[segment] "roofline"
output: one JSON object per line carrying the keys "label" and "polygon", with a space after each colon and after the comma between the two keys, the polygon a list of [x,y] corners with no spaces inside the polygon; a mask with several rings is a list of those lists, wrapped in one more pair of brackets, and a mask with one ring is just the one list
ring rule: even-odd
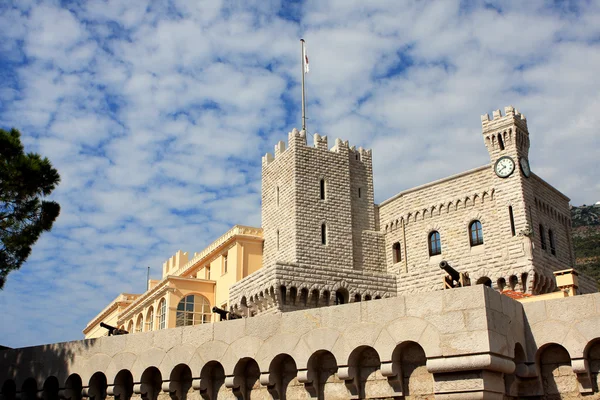
{"label": "roofline", "polygon": [[456,174],[415,187],[402,191],[390,198],[382,202],[377,205],[379,207],[383,206],[409,193],[416,191],[451,180],[452,180],[468,175],[485,170],[485,169],[490,167],[489,165],[485,165],[479,167]]}
{"label": "roofline", "polygon": [[536,174],[532,172],[531,174],[532,176],[533,177],[537,179],[547,187],[552,190],[557,194],[559,195],[568,202],[570,202],[570,198],[561,192],[556,188],[547,182],[539,176]]}
{"label": "roofline", "polygon": [[[114,299],[98,314],[86,325],[82,332],[85,334],[88,332],[111,312],[120,305],[127,302],[131,301],[132,303],[142,295],[139,294],[121,293]],[[124,299],[119,299],[126,296],[137,296],[136,299],[128,300],[130,299]]]}

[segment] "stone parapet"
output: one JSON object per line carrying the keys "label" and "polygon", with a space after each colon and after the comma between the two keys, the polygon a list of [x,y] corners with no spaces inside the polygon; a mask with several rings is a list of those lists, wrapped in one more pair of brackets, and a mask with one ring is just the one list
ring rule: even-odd
{"label": "stone parapet", "polygon": [[319,308],[157,331],[10,350],[0,351],[0,379],[3,400],[65,397],[78,399],[80,395],[125,400],[132,396],[152,400],[169,393],[180,398],[199,396],[206,399],[241,397],[310,398],[321,392],[321,398],[336,399],[406,396],[442,399],[483,399],[550,398],[555,393],[563,398],[595,398],[599,395],[596,383],[600,361],[600,294],[521,304],[486,287],[479,286]]}

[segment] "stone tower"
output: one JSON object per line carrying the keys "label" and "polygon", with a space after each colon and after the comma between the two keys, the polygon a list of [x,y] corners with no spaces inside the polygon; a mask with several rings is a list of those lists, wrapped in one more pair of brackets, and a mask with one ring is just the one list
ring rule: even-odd
{"label": "stone tower", "polygon": [[250,279],[239,282],[230,288],[230,304],[238,307],[237,312],[250,314],[293,310],[395,295],[396,291],[396,277],[386,273],[384,255],[384,234],[376,231],[371,150],[351,148],[346,140],[336,139],[334,146],[329,150],[327,137],[315,134],[312,146],[307,145],[306,132],[295,129],[288,134],[287,148],[283,140],[276,144],[274,155],[267,153],[262,160],[262,224],[264,240],[263,268]]}
{"label": "stone tower", "polygon": [[[486,147],[490,155],[499,219],[507,229],[511,229],[512,239],[506,240],[508,254],[526,253],[513,267],[522,267],[526,290],[536,293],[541,293],[554,290],[552,271],[573,267],[573,254],[570,228],[569,199],[530,171],[529,160],[530,141],[526,117],[513,107],[507,106],[504,117],[499,109],[494,111],[491,121],[487,114],[482,116],[482,131]],[[514,170],[504,177],[502,162],[507,166],[514,164]]]}
{"label": "stone tower", "polygon": [[364,259],[363,232],[374,232],[375,226],[371,150],[349,148],[348,142],[337,139],[334,147],[330,151],[326,136],[314,135],[314,147],[307,146],[305,132],[294,130],[289,133],[288,149],[282,140],[276,145],[274,158],[268,153],[263,159],[262,186],[262,223],[265,240],[263,259],[264,267],[279,262],[286,263],[319,264],[357,270],[373,268],[373,263]]}

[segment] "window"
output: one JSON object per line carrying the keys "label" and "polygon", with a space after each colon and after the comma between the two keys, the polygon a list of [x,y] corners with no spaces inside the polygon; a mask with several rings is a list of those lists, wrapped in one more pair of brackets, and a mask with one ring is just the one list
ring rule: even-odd
{"label": "window", "polygon": [[277,230],[276,234],[276,238],[277,250],[279,250],[280,237],[279,230]]}
{"label": "window", "polygon": [[509,206],[509,216],[510,220],[511,232],[512,236],[515,236],[516,233],[515,228],[514,218],[512,206]]}
{"label": "window", "polygon": [[223,261],[222,274],[223,274],[227,273],[228,263],[228,257],[226,253],[224,256],[223,254]]}
{"label": "window", "polygon": [[165,329],[166,327],[166,311],[167,311],[165,298],[162,298],[159,304],[158,310],[158,329]]}
{"label": "window", "polygon": [[484,243],[483,239],[482,226],[480,222],[481,221],[476,220],[472,222],[471,223],[469,227],[470,237],[470,242],[471,246],[475,246],[480,245]]}
{"label": "window", "polygon": [[203,296],[199,295],[187,295],[178,304],[176,318],[176,327],[194,325],[210,322],[212,314],[209,301]]}
{"label": "window", "polygon": [[500,149],[500,150],[504,150],[505,148],[503,140],[502,135],[500,132],[498,135],[498,141]]}
{"label": "window", "polygon": [[146,331],[152,331],[153,329],[154,312],[153,307],[149,307],[151,308],[149,309],[146,317]]}
{"label": "window", "polygon": [[134,326],[133,325],[133,320],[130,320],[128,324],[128,329],[126,330],[130,333],[133,333]]}
{"label": "window", "polygon": [[328,244],[327,243],[327,239],[326,224],[322,224],[321,229],[321,243],[324,245]]}
{"label": "window", "polygon": [[438,231],[434,231],[429,234],[429,252],[430,256],[433,256],[441,254],[441,242],[440,235]]}
{"label": "window", "polygon": [[393,244],[392,249],[393,259],[393,263],[397,263],[401,261],[401,247],[400,242],[397,242]]}
{"label": "window", "polygon": [[556,255],[555,241],[554,238],[553,231],[550,229],[548,232],[549,241],[550,249],[552,255]]}
{"label": "window", "polygon": [[143,328],[143,318],[142,314],[139,314],[137,320],[135,328],[135,332],[137,333],[142,332]]}
{"label": "window", "polygon": [[325,181],[326,180],[322,179],[320,181],[320,199],[323,200],[325,199]]}
{"label": "window", "polygon": [[546,241],[544,228],[542,224],[540,224],[539,227],[540,236],[541,246],[542,250],[546,250]]}
{"label": "window", "polygon": [[361,189],[359,186],[358,191],[358,198],[361,198]]}

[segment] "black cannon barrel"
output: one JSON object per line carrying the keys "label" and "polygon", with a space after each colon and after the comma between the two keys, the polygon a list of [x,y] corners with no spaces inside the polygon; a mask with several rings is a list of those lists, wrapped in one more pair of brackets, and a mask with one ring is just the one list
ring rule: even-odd
{"label": "black cannon barrel", "polygon": [[106,324],[103,322],[101,322],[100,325],[101,327],[110,330],[108,331],[112,331],[116,329],[117,329],[117,328],[110,325]]}
{"label": "black cannon barrel", "polygon": [[444,260],[439,263],[440,268],[450,275],[453,280],[458,282],[460,279],[460,274],[453,268],[450,265],[447,261]]}
{"label": "black cannon barrel", "polygon": [[229,311],[221,309],[215,306],[213,306],[212,311],[214,313],[220,314],[221,320],[227,319],[227,315],[229,314]]}
{"label": "black cannon barrel", "polygon": [[103,328],[107,329],[109,332],[108,331],[109,336],[114,335],[121,335],[128,334],[129,332],[125,330],[106,324],[103,322],[101,322],[100,325]]}

